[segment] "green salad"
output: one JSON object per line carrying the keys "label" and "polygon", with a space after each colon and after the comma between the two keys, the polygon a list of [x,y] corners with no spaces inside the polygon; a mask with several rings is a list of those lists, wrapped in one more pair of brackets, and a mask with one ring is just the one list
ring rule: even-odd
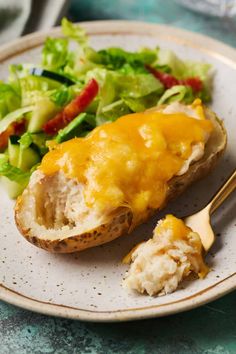
{"label": "green salad", "polygon": [[0,81],[0,176],[7,189],[9,196],[14,199],[22,192],[29,180],[30,175],[36,168],[47,151],[50,144],[57,144],[75,137],[84,137],[97,126],[115,120],[120,116],[134,112],[141,112],[153,106],[178,101],[188,104],[198,97],[204,102],[209,102],[211,92],[210,81],[210,64],[180,60],[172,51],[157,47],[153,49],[143,48],[135,52],[129,52],[117,47],[96,50],[90,47],[87,35],[81,27],[63,19],[62,24],[63,38],[47,38],[42,51],[41,65],[26,63],[10,65],[9,70],[9,77],[7,82]]}

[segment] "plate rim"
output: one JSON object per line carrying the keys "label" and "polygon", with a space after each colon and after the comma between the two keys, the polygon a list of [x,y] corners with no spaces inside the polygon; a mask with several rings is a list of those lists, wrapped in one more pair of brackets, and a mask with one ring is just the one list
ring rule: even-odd
{"label": "plate rim", "polygon": [[[46,315],[90,322],[119,322],[137,320],[141,320],[149,318],[162,317],[187,311],[198,307],[204,305],[221,297],[236,289],[236,273],[233,274],[213,285],[196,293],[191,296],[165,304],[155,305],[139,308],[110,311],[100,311],[81,309],[59,304],[53,304],[37,300],[26,296],[12,290],[0,284],[0,300],[15,306],[38,313]],[[175,307],[173,310],[173,304]]]}
{"label": "plate rim", "polygon": [[[48,303],[31,298],[16,292],[0,284],[0,300],[13,305],[42,314],[87,321],[106,322],[137,320],[148,318],[165,316],[189,310],[205,304],[218,298],[236,289],[236,272],[228,277],[197,293],[185,298],[165,304],[149,306],[132,309],[126,309],[110,311],[100,311],[88,310],[70,307],[64,305]],[[210,37],[201,34],[188,31],[166,25],[155,24],[137,21],[119,20],[106,20],[102,21],[81,22],[80,25],[84,27],[89,35],[115,34],[119,35],[148,35],[173,40],[177,43],[197,49],[219,59],[236,70],[236,49]],[[61,37],[61,30],[60,26],[47,31],[33,33],[1,46],[0,57],[0,63],[2,63],[10,58],[37,47],[41,45],[47,36]]]}

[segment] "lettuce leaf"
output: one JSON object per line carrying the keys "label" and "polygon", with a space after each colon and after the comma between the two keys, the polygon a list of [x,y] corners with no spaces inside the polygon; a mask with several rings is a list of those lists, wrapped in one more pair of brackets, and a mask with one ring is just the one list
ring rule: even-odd
{"label": "lettuce leaf", "polygon": [[21,150],[22,149],[25,149],[29,147],[32,143],[33,142],[32,135],[31,133],[27,132],[25,132],[20,138],[18,141],[20,145]]}
{"label": "lettuce leaf", "polygon": [[6,155],[2,154],[0,154],[0,174],[1,180],[4,186],[5,187],[10,198],[14,199],[23,192],[24,189],[27,185],[29,181],[30,176],[31,172],[25,172],[18,168],[10,164]]}
{"label": "lettuce leaf", "polygon": [[78,81],[76,84],[68,87],[69,86],[64,86],[64,85],[55,90],[51,91],[50,96],[51,101],[55,103],[57,107],[63,107],[72,100],[75,96],[79,95],[84,86],[84,83]]}
{"label": "lettuce leaf", "polygon": [[104,107],[98,115],[96,121],[98,125],[111,121],[114,121],[120,117],[130,113],[132,113],[132,112],[127,104],[122,100],[118,100]]}
{"label": "lettuce leaf", "polygon": [[[125,100],[127,98],[137,99],[155,93],[155,98],[151,100],[151,97],[142,100],[142,106],[144,110],[149,107],[152,103],[156,104],[158,98],[163,94],[164,88],[162,84],[152,74],[144,73],[146,74],[126,75],[119,72],[108,70],[104,68],[98,68],[91,70],[87,73],[85,81],[87,82],[92,78],[96,79],[100,87],[98,99],[98,103],[97,116],[100,117],[99,124],[101,124],[101,119],[104,115],[103,109],[108,106],[120,100],[123,100],[123,106],[127,106],[120,109],[122,111],[130,113],[130,111],[140,111],[140,108],[132,109],[131,104],[132,106],[131,99],[128,104]],[[117,111],[118,113],[118,108],[122,106],[118,104],[115,114],[109,119],[114,121],[114,117],[118,118]],[[114,112],[113,107],[111,112]],[[133,106],[135,103],[133,100]]]}
{"label": "lettuce leaf", "polygon": [[8,156],[4,153],[0,153],[0,165],[6,162],[8,162]]}
{"label": "lettuce leaf", "polygon": [[193,91],[192,91],[191,87],[182,85],[177,85],[165,91],[163,95],[161,97],[158,102],[158,105],[167,104],[176,101],[181,102],[187,104],[191,103],[194,99]]}
{"label": "lettuce leaf", "polygon": [[4,118],[8,113],[13,111],[20,107],[21,101],[21,99],[17,92],[16,92],[10,84],[5,84],[7,83],[0,82],[0,120]]}
{"label": "lettuce leaf", "polygon": [[62,32],[64,35],[66,37],[77,42],[80,46],[85,47],[88,45],[88,37],[85,31],[80,25],[76,24],[74,24],[65,18],[63,18],[61,24],[62,28]]}
{"label": "lettuce leaf", "polygon": [[33,147],[33,149],[37,151],[40,156],[44,156],[48,151],[48,149],[46,146],[46,142],[48,139],[48,137],[44,132],[36,133],[25,132],[20,138],[18,141],[21,150],[27,149],[29,147]]}
{"label": "lettuce leaf", "polygon": [[169,68],[169,70],[163,70],[168,72],[168,71],[178,79],[185,79],[191,77],[198,77],[205,82],[209,78],[210,74],[211,65],[207,63],[201,62],[195,62],[187,60],[182,60],[178,57],[176,55],[173,51],[165,49],[159,49],[158,54],[158,58],[155,65],[162,67]]}
{"label": "lettuce leaf", "polygon": [[50,96],[51,101],[55,103],[56,106],[63,107],[72,100],[74,96],[72,91],[71,89],[66,87],[62,87],[62,88],[53,91]]}
{"label": "lettuce leaf", "polygon": [[110,48],[98,51],[96,51],[90,47],[85,47],[83,53],[83,55],[79,58],[83,60],[76,60],[76,71],[79,73],[85,73],[94,68],[103,68],[117,72],[127,75],[136,74],[147,73],[146,64],[150,64],[156,60],[158,51],[144,48],[138,52],[128,52],[120,48]]}
{"label": "lettuce leaf", "polygon": [[53,89],[59,88],[59,87],[63,85],[57,81],[53,80],[48,78],[31,75],[29,75],[19,80],[21,81],[20,82],[21,88],[22,93],[28,91],[42,91],[46,92]]}
{"label": "lettuce leaf", "polygon": [[[121,73],[113,71],[107,70],[104,68],[95,68],[87,73],[85,81],[88,82],[92,78],[96,79],[99,84],[100,90],[102,90],[103,86],[109,84],[110,87],[106,89],[107,93],[109,97],[107,104],[110,103],[119,96],[122,97],[136,97],[134,98],[145,96],[153,92],[157,92],[161,94],[164,90],[163,86],[158,79],[157,79],[151,74],[146,73],[144,74],[139,74],[125,75]],[[105,94],[105,92],[102,93]]]}
{"label": "lettuce leaf", "polygon": [[146,96],[153,92],[158,92],[160,95],[164,90],[164,88],[160,81],[157,79],[151,74],[137,74],[135,75],[118,75],[117,78],[116,83],[120,92],[120,96],[123,97],[128,97],[137,98],[141,97]]}
{"label": "lettuce leaf", "polygon": [[68,40],[65,38],[52,38],[48,37],[45,42],[42,52],[42,66],[50,70],[54,70],[56,71],[66,66],[71,59],[72,59],[70,53],[69,55],[68,46]]}
{"label": "lettuce leaf", "polygon": [[[74,24],[63,17],[62,24],[62,32],[66,38],[64,38],[65,42],[64,55],[63,53],[64,58],[64,62],[62,62],[60,66],[54,67],[54,69],[62,73],[77,82],[78,78],[81,80],[81,72],[87,72],[87,69],[84,70],[84,67],[90,66],[88,61],[85,57],[85,51],[88,46],[88,37],[84,29],[77,24]],[[68,48],[70,41],[76,42],[78,46],[74,51],[69,51]],[[52,51],[49,47],[49,52]]]}
{"label": "lettuce leaf", "polygon": [[133,112],[142,112],[149,108],[153,107],[153,106],[157,105],[158,99],[160,98],[160,94],[158,92],[154,92],[142,97],[137,98],[127,97],[123,97],[122,99],[131,110]]}
{"label": "lettuce leaf", "polygon": [[99,114],[104,106],[108,105],[116,100],[116,99],[118,95],[118,87],[116,81],[116,73],[114,73],[103,68],[96,68],[94,69],[89,71],[86,76],[85,81],[87,82],[91,80],[93,78],[98,82],[99,86],[99,92],[98,101],[97,114]]}
{"label": "lettuce leaf", "polygon": [[10,180],[21,184],[26,186],[29,180],[30,174],[29,172],[25,172],[20,169],[19,168],[12,165],[8,162],[3,160],[4,159],[0,159],[0,176],[2,176],[6,177]]}
{"label": "lettuce leaf", "polygon": [[154,62],[157,58],[157,54],[155,50],[147,49],[142,50],[138,52],[128,52],[121,48],[110,48],[98,51],[94,61],[105,66],[109,69],[117,71],[118,70],[123,70],[123,72],[127,72],[127,68],[129,68],[128,73],[133,72],[146,72],[145,64],[150,64]]}
{"label": "lettuce leaf", "polygon": [[28,76],[29,74],[29,70],[34,66],[31,64],[11,64],[9,67],[9,75],[8,80],[11,85],[17,93],[20,97],[21,96],[21,92],[20,79]]}

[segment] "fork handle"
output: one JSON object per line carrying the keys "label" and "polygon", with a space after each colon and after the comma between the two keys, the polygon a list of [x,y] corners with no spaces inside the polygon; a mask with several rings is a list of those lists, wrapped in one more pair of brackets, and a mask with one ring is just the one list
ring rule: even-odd
{"label": "fork handle", "polygon": [[228,179],[219,190],[215,195],[209,204],[210,204],[210,213],[212,214],[224,201],[234,190],[236,187],[236,170],[235,170]]}

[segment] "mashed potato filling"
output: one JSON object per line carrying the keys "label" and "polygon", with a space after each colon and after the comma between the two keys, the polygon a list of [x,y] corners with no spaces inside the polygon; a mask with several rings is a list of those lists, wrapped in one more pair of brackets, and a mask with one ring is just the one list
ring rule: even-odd
{"label": "mashed potato filling", "polygon": [[191,273],[196,273],[201,279],[208,273],[209,269],[205,264],[202,255],[203,248],[199,235],[186,226],[183,221],[171,215],[167,215],[164,220],[160,220],[154,230],[153,237],[146,242],[142,243],[135,248],[131,255],[126,258],[131,258],[131,265],[129,270],[123,283],[124,287],[130,290],[135,290],[141,293],[146,293],[152,296],[157,294],[162,295],[170,293],[176,290],[180,281],[186,277]]}
{"label": "mashed potato filling", "polygon": [[170,106],[162,111],[149,111],[127,115],[112,123],[105,124],[95,129],[85,138],[76,138],[58,145],[44,157],[39,168],[46,176],[62,171],[67,178],[75,179],[84,186],[83,191],[85,202],[88,208],[96,209],[103,215],[123,205],[131,207],[133,214],[133,223],[137,225],[145,219],[148,210],[161,208],[165,201],[168,188],[168,181],[175,176],[187,171],[190,163],[198,159],[203,155],[205,144],[212,130],[212,123],[204,117],[203,108],[199,99],[192,106],[178,105]]}

